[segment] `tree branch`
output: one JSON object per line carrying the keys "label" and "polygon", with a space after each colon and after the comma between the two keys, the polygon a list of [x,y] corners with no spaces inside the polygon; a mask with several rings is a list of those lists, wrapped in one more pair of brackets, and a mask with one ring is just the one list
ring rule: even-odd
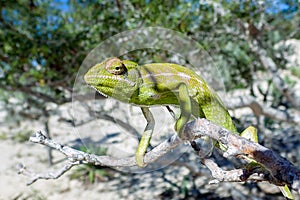
{"label": "tree branch", "polygon": [[[68,163],[61,169],[57,172],[53,173],[37,174],[33,173],[25,173],[24,167],[20,167],[19,173],[29,176],[32,180],[27,184],[29,185],[33,183],[39,179],[56,179],[62,175],[72,167],[76,165],[85,164],[90,164],[102,166],[115,167],[125,167],[136,166],[135,157],[125,158],[119,158],[119,159],[108,156],[98,156],[94,154],[89,154],[67,146],[62,145],[51,139],[43,135],[41,131],[37,131],[35,136],[30,137],[29,141],[35,143],[41,144],[50,147],[59,151],[67,157]],[[152,163],[160,157],[164,155],[173,149],[182,142],[177,136],[178,135],[173,135],[172,137],[165,141],[160,144],[146,154],[144,160],[145,164],[149,164]]]}
{"label": "tree branch", "polygon": [[[227,149],[223,154],[224,157],[234,156],[239,158],[246,157],[254,160],[260,164],[254,168],[239,169],[228,172],[222,170],[210,160],[206,159],[202,160],[205,165],[212,171],[212,175],[219,181],[230,181],[243,182],[247,180],[251,180],[268,181],[273,184],[281,186],[286,185],[300,193],[300,171],[288,161],[265,147],[262,146],[257,143],[250,141],[221,127],[216,125],[205,119],[197,119],[187,124],[184,130],[184,133],[181,140],[176,134],[174,135],[157,146],[150,151],[146,153],[144,160],[145,164],[150,164],[173,149],[184,141],[190,141],[191,143],[195,140],[204,136],[207,136],[222,143]],[[19,173],[23,173],[31,178],[31,181],[27,184],[31,184],[39,179],[54,179],[59,177],[75,165],[86,164],[91,164],[103,166],[115,167],[136,166],[135,157],[123,158],[118,159],[108,156],[98,156],[94,154],[89,154],[67,146],[62,145],[48,138],[39,131],[34,136],[30,138],[30,142],[41,144],[56,149],[65,155],[69,162],[61,169],[54,173],[37,174],[33,173],[25,173],[24,167],[20,168]]]}
{"label": "tree branch", "polygon": [[205,119],[197,119],[187,124],[185,130],[185,136],[190,140],[194,140],[201,137],[207,136],[216,140],[222,143],[227,149],[223,155],[224,157],[233,156],[239,157],[240,156],[246,156],[249,158],[254,160],[264,167],[269,173],[269,175],[263,178],[273,184],[281,186],[285,185],[285,184],[300,193],[300,170],[295,167],[287,160],[283,158],[274,152],[263,146],[257,143],[248,140],[221,127],[216,125]]}

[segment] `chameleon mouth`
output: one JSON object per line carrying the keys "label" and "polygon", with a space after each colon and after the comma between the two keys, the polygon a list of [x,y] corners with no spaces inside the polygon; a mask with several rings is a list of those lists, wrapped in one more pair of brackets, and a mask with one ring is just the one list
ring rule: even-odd
{"label": "chameleon mouth", "polygon": [[90,75],[87,73],[86,75],[85,73],[84,79],[87,84],[92,88],[96,90],[97,92],[106,97],[107,97],[109,96],[105,94],[99,90],[94,86],[95,75]]}
{"label": "chameleon mouth", "polygon": [[95,87],[91,85],[88,85],[97,91],[99,93],[105,97],[107,97],[109,96],[100,91]]}
{"label": "chameleon mouth", "polygon": [[[91,87],[97,91],[97,92],[106,97],[110,96],[112,95],[109,94],[114,93],[114,88],[119,87],[133,87],[137,84],[136,83],[127,79],[126,78],[114,75],[90,74],[89,71],[84,77],[85,82]],[[111,86],[107,86],[110,85],[107,83],[111,83]]]}

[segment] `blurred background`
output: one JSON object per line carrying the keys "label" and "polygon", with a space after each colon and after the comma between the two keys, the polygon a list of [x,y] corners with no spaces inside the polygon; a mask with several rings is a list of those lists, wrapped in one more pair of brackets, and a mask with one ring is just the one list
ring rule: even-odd
{"label": "blurred background", "polygon": [[[226,96],[223,100],[231,113],[240,131],[251,124],[259,129],[259,142],[286,158],[300,168],[300,141],[299,132],[300,112],[300,17],[298,0],[261,0],[219,1],[212,0],[202,1],[184,0],[164,1],[136,0],[132,1],[108,0],[96,1],[56,0],[52,1],[32,0],[4,1],[0,0],[0,140],[2,165],[0,167],[0,199],[76,199],[80,198],[95,199],[284,199],[278,188],[266,183],[222,183],[214,185],[208,184],[212,177],[192,151],[184,153],[180,159],[168,167],[149,173],[138,174],[124,173],[110,168],[90,166],[78,166],[57,180],[41,180],[31,186],[25,186],[29,178],[17,174],[16,164],[22,162],[33,171],[40,172],[52,171],[62,165],[65,157],[42,146],[29,143],[28,139],[35,131],[40,130],[57,141],[70,145],[84,151],[91,151],[100,155],[108,154],[111,140],[122,133],[121,129],[112,129],[116,124],[126,131],[136,133],[142,130],[127,119],[122,118],[122,123],[116,120],[121,109],[131,110],[117,104],[107,104],[102,96],[97,95],[97,102],[90,102],[89,98],[83,94],[76,99],[83,115],[80,120],[72,115],[71,107],[74,82],[80,67],[89,52],[105,40],[124,31],[146,27],[161,27],[177,31],[197,41],[210,56],[222,76],[222,90],[226,89]],[[147,50],[132,52],[124,57],[140,63],[163,62],[174,59],[168,51]],[[90,138],[80,136],[79,126],[96,133],[91,122],[106,126],[106,144],[101,145],[100,138],[96,142]],[[229,162],[215,152],[212,157],[226,169],[241,166],[240,162],[233,159]],[[212,63],[202,58],[203,69]],[[94,104],[98,105],[97,112],[90,112]],[[82,145],[83,139],[92,146]],[[189,63],[181,59],[181,64]],[[212,87],[218,88],[218,83]],[[295,199],[300,199],[296,194]]]}

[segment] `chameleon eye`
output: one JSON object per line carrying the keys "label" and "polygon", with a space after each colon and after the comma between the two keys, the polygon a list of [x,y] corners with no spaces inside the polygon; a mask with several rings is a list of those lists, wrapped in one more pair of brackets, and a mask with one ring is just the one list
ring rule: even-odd
{"label": "chameleon eye", "polygon": [[120,59],[116,58],[113,58],[109,59],[106,63],[106,70],[110,73],[115,75],[119,75],[123,74],[126,70],[126,67],[125,66]]}

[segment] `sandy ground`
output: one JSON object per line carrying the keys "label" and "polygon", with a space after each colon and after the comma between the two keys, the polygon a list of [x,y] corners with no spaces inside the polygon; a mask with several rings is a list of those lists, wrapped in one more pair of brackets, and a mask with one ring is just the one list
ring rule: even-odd
{"label": "sandy ground", "polygon": [[[57,180],[40,180],[29,186],[25,185],[29,180],[29,178],[23,175],[18,174],[17,167],[18,163],[22,163],[30,170],[37,172],[43,172],[52,171],[59,167],[63,163],[49,167],[47,163],[47,149],[41,145],[33,144],[29,142],[20,143],[9,139],[5,140],[0,140],[1,152],[0,179],[0,199],[52,199],[76,199],[80,198],[93,199],[99,199],[96,195],[95,191],[101,189],[101,186],[97,187],[86,188],[80,181],[74,180],[70,180],[68,176],[71,172],[67,173]],[[110,199],[113,199],[113,192],[107,192],[106,196]],[[59,160],[62,156],[55,152],[54,153],[55,160]],[[43,128],[36,126],[36,128],[31,128],[38,130]],[[70,138],[69,134],[68,138]]]}
{"label": "sandy ground", "polygon": [[[41,145],[30,143],[29,141],[19,142],[11,138],[18,133],[29,132],[33,135],[35,131],[44,129],[43,124],[38,121],[33,122],[24,121],[20,125],[11,127],[3,126],[0,129],[0,133],[5,134],[8,138],[0,140],[1,152],[0,179],[0,199],[84,199],[120,199],[120,194],[124,196],[129,192],[125,188],[120,190],[116,193],[117,186],[119,180],[111,180],[108,187],[107,182],[102,182],[95,184],[86,184],[78,180],[70,180],[69,175],[77,169],[72,169],[57,180],[40,180],[29,186],[25,184],[30,180],[26,176],[18,174],[17,164],[21,163],[26,166],[28,170],[36,172],[46,172],[53,171],[63,165],[63,162],[50,166],[48,165],[47,154],[47,148]],[[108,147],[108,154],[121,157],[133,155],[135,147],[137,143],[136,139],[124,131],[121,127],[110,122],[98,120],[76,128],[67,123],[60,121],[60,117],[70,118],[68,111],[71,105],[66,105],[56,109],[58,115],[53,115],[49,121],[50,132],[53,139],[63,144],[74,145],[78,140],[87,141],[102,142],[104,147]],[[140,127],[135,127],[139,132],[145,124],[145,120],[141,117],[141,112],[131,107],[122,106],[121,112],[132,113],[131,119],[136,120]],[[159,112],[158,127],[162,127],[160,123],[166,123],[162,118],[169,118],[162,115],[161,107],[155,112]],[[54,162],[65,158],[59,152],[53,150]],[[88,117],[84,112],[82,107],[78,108],[77,113],[83,119]],[[112,109],[111,105],[105,105],[106,109]],[[121,116],[122,114],[115,112],[116,116]],[[165,128],[157,128],[158,132]],[[121,155],[119,149],[123,149]],[[146,173],[140,176],[147,176]],[[156,138],[160,138],[158,134]],[[123,142],[119,143],[120,139]]]}
{"label": "sandy ground", "polygon": [[[183,181],[190,173],[185,167],[171,166],[156,170],[151,173],[143,173],[135,174],[116,172],[113,177],[108,181],[99,182],[86,184],[88,183],[75,179],[71,179],[70,175],[77,170],[76,167],[71,170],[56,180],[40,180],[29,186],[25,184],[30,180],[26,176],[18,174],[17,166],[20,162],[25,165],[27,169],[36,172],[45,172],[54,171],[63,165],[63,161],[49,167],[47,157],[47,148],[41,145],[31,143],[27,141],[23,142],[19,142],[15,139],[13,139],[16,134],[29,132],[33,134],[36,131],[44,129],[43,123],[36,121],[24,121],[18,125],[0,126],[0,135],[6,134],[7,139],[0,139],[1,152],[0,179],[0,200],[13,199],[45,199],[49,200],[64,199],[103,199],[107,200],[136,199],[165,199],[160,196],[168,197],[168,191],[176,192],[176,199],[181,196],[183,184],[190,192],[194,186],[199,190],[195,193],[195,197],[199,191],[204,196],[200,199],[209,199],[222,198],[229,198],[234,195],[238,199],[249,199],[249,197],[259,199],[266,199],[265,192],[273,193],[277,196],[271,195],[270,199],[284,199],[277,188],[267,183],[256,186],[250,183],[245,184],[241,183],[224,183],[213,185],[208,185],[211,177],[207,169],[201,171],[202,175],[198,177],[194,180],[195,186],[191,185],[191,181]],[[117,157],[121,157],[133,155],[137,144],[136,138],[131,135],[124,128],[106,120],[95,120],[75,128],[68,123],[61,121],[61,118],[67,119],[71,119],[70,112],[71,105],[65,105],[55,109],[56,114],[50,117],[49,122],[51,137],[62,144],[71,146],[78,145],[79,141],[86,145],[90,141],[104,147],[108,148],[108,154]],[[139,132],[141,132],[146,123],[140,111],[134,107],[109,102],[100,106],[107,113],[112,112],[112,116],[132,125]],[[174,121],[164,108],[153,108],[157,122],[155,133],[172,133],[173,129]],[[81,120],[88,119],[88,115],[80,105],[76,105],[77,111],[73,113],[79,123]],[[154,146],[165,138],[165,134],[154,134],[152,141]],[[53,150],[54,162],[62,160],[64,156]],[[199,159],[194,157],[193,162],[193,154],[189,154],[188,160],[199,165]],[[183,155],[182,151],[174,160]],[[295,199],[300,199],[297,195]]]}

